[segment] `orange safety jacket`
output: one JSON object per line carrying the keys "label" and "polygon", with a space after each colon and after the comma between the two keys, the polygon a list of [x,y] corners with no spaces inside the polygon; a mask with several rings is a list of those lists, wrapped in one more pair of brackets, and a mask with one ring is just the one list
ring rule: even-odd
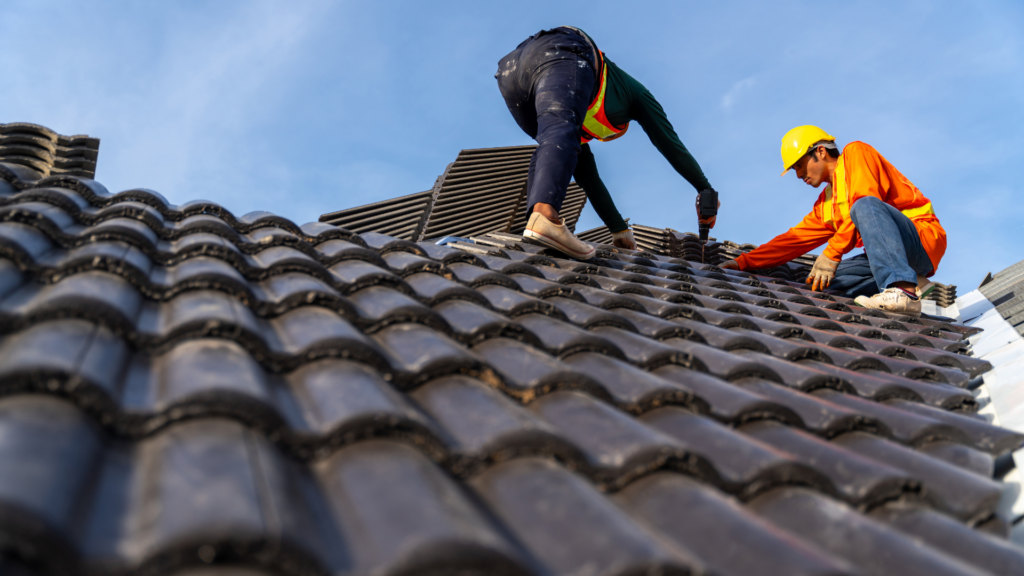
{"label": "orange safety jacket", "polygon": [[858,199],[871,196],[897,208],[912,221],[919,234],[922,245],[931,260],[933,269],[929,276],[935,273],[947,247],[946,234],[934,212],[931,203],[922,192],[871,146],[862,142],[851,142],[844,149],[837,162],[833,182],[818,197],[811,212],[797,225],[754,250],[737,258],[736,262],[741,270],[767,268],[783,264],[816,248],[827,241],[823,254],[833,261],[838,261],[855,247],[862,247],[863,243],[850,215],[850,209]]}
{"label": "orange safety jacket", "polygon": [[604,110],[605,96],[607,85],[607,68],[604,63],[604,53],[595,49],[598,59],[599,90],[588,108],[582,127],[581,143],[585,144],[595,138],[603,142],[611,141],[625,134],[629,126],[629,122],[621,126],[615,126],[608,120]]}

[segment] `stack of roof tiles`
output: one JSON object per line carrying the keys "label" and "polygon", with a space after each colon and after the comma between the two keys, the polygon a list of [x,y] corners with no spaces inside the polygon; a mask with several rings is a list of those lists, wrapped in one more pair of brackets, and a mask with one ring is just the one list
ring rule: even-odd
{"label": "stack of roof tiles", "polygon": [[64,176],[43,178],[19,165],[0,165],[0,568],[18,574],[241,574],[375,574],[961,574],[1024,574],[1024,555],[1009,544],[995,464],[1022,444],[1022,436],[979,420],[971,389],[990,365],[964,354],[969,327],[860,309],[846,299],[806,290],[805,285],[665,256],[601,249],[593,262],[577,262],[502,233],[449,247],[316,223],[300,226],[267,212],[236,217],[220,205],[199,201],[175,207],[153,192],[132,190],[112,195],[94,181]]}
{"label": "stack of roof tiles", "polygon": [[611,231],[605,226],[604,225],[584,231],[583,231],[576,234],[578,238],[586,242],[600,244],[611,245],[613,240]]}
{"label": "stack of roof tiles", "polygon": [[945,308],[953,305],[957,298],[956,285],[947,285],[936,282],[932,291],[925,299],[930,300],[934,300],[938,306]]}
{"label": "stack of roof tiles", "polygon": [[[526,146],[463,150],[437,179],[432,190],[322,215],[320,221],[356,232],[375,232],[415,241],[454,235],[471,235],[492,232],[522,233],[526,225],[526,183],[530,159],[536,146]],[[571,183],[560,213],[569,229],[573,231],[586,201],[586,196],[579,184]]]}
{"label": "stack of roof tiles", "polygon": [[0,162],[26,166],[44,176],[63,174],[88,178],[94,178],[100,140],[83,135],[64,136],[42,126],[26,123],[16,123],[4,124],[0,123]]}
{"label": "stack of roof tiles", "polygon": [[403,239],[419,239],[419,226],[425,213],[429,208],[433,190],[425,191],[322,215],[319,221],[357,231],[374,231]]}
{"label": "stack of roof tiles", "polygon": [[1021,261],[993,275],[989,274],[984,280],[979,288],[980,292],[989,299],[999,313],[1019,334],[1024,335],[1024,261]]}
{"label": "stack of roof tiles", "polygon": [[680,249],[678,237],[672,230],[651,227],[640,225],[635,225],[631,227],[638,247],[642,250],[656,254],[675,257],[679,257],[679,253]]}
{"label": "stack of roof tiles", "polygon": [[[739,244],[729,241],[719,242],[711,236],[703,247],[698,235],[691,232],[679,232],[670,228],[665,229],[639,225],[631,225],[639,249],[647,253],[678,258],[717,265],[726,260],[733,259],[756,248],[753,244]],[[790,281],[796,281],[806,277],[814,260],[814,255],[805,255],[797,258],[787,265],[752,271],[758,274]],[[578,237],[585,241],[596,243],[610,244],[612,239],[610,231],[604,225],[580,233]]]}

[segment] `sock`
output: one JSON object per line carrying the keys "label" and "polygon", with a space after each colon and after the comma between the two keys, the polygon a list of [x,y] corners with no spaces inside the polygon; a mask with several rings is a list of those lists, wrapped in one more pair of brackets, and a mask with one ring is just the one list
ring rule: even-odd
{"label": "sock", "polygon": [[916,292],[902,288],[898,288],[901,290],[911,298],[911,300],[916,301],[919,299],[916,293]]}

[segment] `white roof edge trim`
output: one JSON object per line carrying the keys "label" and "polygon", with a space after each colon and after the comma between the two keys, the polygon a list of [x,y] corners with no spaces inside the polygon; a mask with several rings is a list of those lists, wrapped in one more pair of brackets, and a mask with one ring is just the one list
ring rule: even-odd
{"label": "white roof edge trim", "polygon": [[[970,326],[983,328],[984,331],[969,338],[972,353],[977,357],[989,361],[994,368],[983,375],[983,383],[974,393],[983,406],[979,413],[993,418],[993,424],[1024,433],[1024,339],[1002,316],[991,302],[977,289],[957,299],[958,322]],[[1024,518],[1024,448],[1013,453],[1015,468],[1003,480],[1006,485],[999,509],[1013,521]],[[1015,523],[1010,539],[1018,546],[1024,547],[1024,521]]]}

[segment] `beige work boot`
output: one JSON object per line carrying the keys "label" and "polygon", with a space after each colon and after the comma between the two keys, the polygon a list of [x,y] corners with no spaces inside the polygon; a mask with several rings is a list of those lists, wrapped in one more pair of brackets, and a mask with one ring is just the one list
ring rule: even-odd
{"label": "beige work boot", "polygon": [[919,275],[917,277],[917,287],[916,292],[919,298],[924,299],[934,290],[935,284],[929,281],[927,277]]}
{"label": "beige work boot", "polygon": [[905,292],[901,289],[896,287],[886,289],[882,292],[871,297],[863,296],[859,296],[855,299],[855,303],[866,308],[880,310],[888,312],[910,316],[920,317],[922,308],[920,300],[914,300]]}
{"label": "beige work boot", "polygon": [[538,212],[533,212],[523,234],[524,238],[530,239],[535,243],[563,252],[579,260],[588,260],[594,257],[596,250],[579,239],[569,231],[563,220],[561,224],[556,225]]}

